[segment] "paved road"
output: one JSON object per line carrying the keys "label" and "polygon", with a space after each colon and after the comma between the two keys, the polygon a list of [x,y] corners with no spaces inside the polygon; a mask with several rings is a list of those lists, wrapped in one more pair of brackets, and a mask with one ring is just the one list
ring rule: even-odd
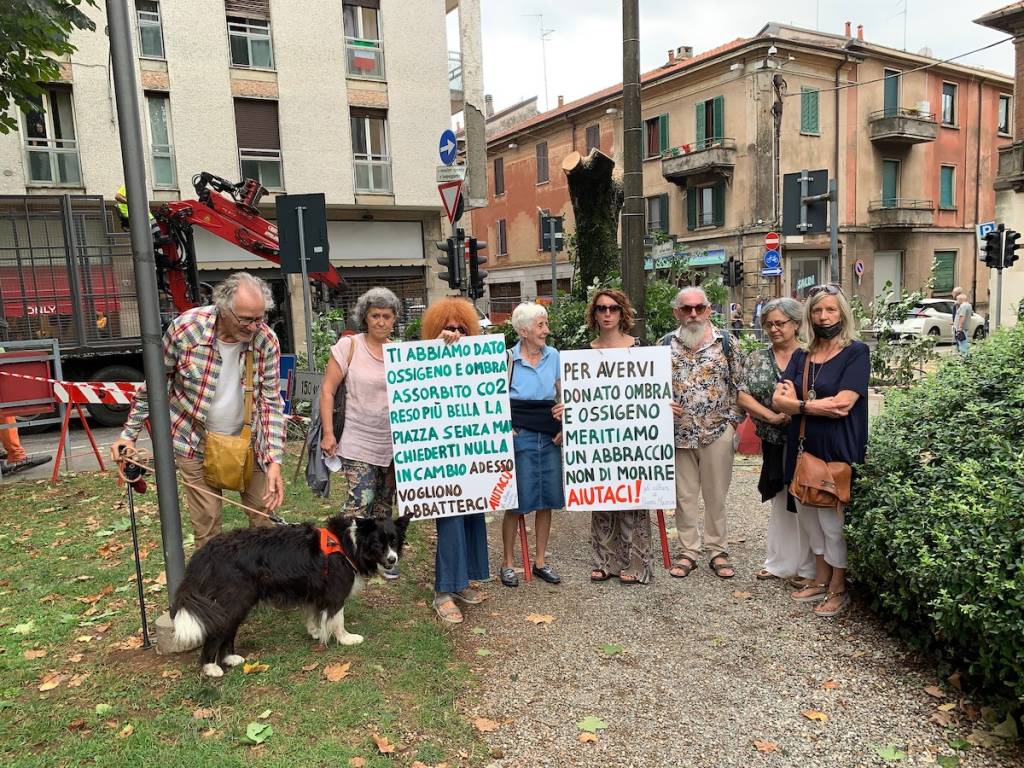
{"label": "paved road", "polygon": [[[76,472],[97,470],[99,466],[84,430],[79,425],[72,425],[69,435],[71,444],[70,463],[61,458],[61,472],[71,471]],[[22,445],[29,454],[47,454],[55,458],[59,440],[59,428],[45,433],[30,435],[21,434]],[[109,447],[118,437],[120,430],[115,428],[103,428],[90,425],[91,429],[106,463],[106,458],[109,454]],[[36,479],[49,478],[54,470],[51,462],[3,479],[0,482],[5,482],[9,479]],[[151,444],[147,435],[139,439],[139,446],[151,451]]]}

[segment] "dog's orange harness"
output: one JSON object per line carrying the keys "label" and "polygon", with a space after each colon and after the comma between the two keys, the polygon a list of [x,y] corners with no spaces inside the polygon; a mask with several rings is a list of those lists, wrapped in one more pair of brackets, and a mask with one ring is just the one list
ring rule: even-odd
{"label": "dog's orange harness", "polygon": [[[335,535],[326,528],[318,528],[320,539],[320,549],[325,558],[332,554],[341,554],[356,573],[358,574],[358,570],[339,540]],[[326,562],[323,571],[323,575],[327,576],[327,568]]]}

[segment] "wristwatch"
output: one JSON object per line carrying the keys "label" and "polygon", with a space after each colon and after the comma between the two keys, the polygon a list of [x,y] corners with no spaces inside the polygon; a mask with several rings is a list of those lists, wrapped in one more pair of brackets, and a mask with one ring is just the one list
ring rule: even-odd
{"label": "wristwatch", "polygon": [[799,413],[801,414],[805,414],[805,410],[806,402],[805,400],[800,400],[799,403]]}

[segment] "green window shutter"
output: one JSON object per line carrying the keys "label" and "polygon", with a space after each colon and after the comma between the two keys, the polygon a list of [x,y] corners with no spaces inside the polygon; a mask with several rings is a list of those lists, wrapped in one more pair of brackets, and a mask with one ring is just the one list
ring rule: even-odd
{"label": "green window shutter", "polygon": [[660,208],[660,225],[661,231],[668,233],[670,231],[669,222],[669,194],[663,194],[659,196]]}
{"label": "green window shutter", "polygon": [[668,114],[663,114],[659,116],[659,149],[662,153],[668,150],[669,146],[668,125]]}
{"label": "green window shutter", "polygon": [[715,226],[724,226],[725,220],[725,182],[721,181],[714,185],[712,193],[713,201],[713,220]]}
{"label": "green window shutter", "polygon": [[713,124],[713,138],[720,139],[724,137],[724,97],[718,96],[712,100]]}
{"label": "green window shutter", "polygon": [[686,187],[687,211],[687,230],[695,230],[697,225],[697,189],[693,187]]}
{"label": "green window shutter", "polygon": [[942,166],[940,169],[940,208],[955,208],[954,189],[954,168],[949,166]]}
{"label": "green window shutter", "polygon": [[934,253],[933,274],[933,294],[951,292],[954,286],[955,272],[955,265],[956,251],[937,251]]}
{"label": "green window shutter", "polygon": [[820,130],[819,121],[819,90],[804,87],[801,90],[801,115],[800,132],[806,134],[819,134]]}
{"label": "green window shutter", "polygon": [[706,118],[705,102],[699,102],[695,106],[696,120],[695,143],[699,146],[706,138],[705,132]]}

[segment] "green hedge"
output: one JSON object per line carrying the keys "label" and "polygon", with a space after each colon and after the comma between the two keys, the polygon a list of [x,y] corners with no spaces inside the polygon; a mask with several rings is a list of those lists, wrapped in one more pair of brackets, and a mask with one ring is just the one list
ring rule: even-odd
{"label": "green hedge", "polygon": [[887,396],[885,410],[872,428],[867,461],[859,473],[847,525],[851,570],[858,583],[866,587],[875,610],[895,622],[907,637],[964,666],[989,693],[1024,701],[1024,376],[1024,328],[1024,323],[975,346],[964,360],[952,356],[933,374],[911,389]]}

